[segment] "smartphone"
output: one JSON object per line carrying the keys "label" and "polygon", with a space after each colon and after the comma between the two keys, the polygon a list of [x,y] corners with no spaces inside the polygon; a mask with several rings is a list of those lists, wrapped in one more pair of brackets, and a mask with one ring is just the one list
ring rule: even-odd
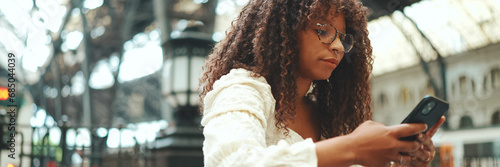
{"label": "smartphone", "polygon": [[[436,97],[430,95],[426,95],[418,104],[413,110],[402,122],[403,123],[426,123],[428,127],[424,132],[425,133],[439,121],[439,120],[449,108],[449,104],[445,101]],[[416,135],[400,138],[400,140],[410,141],[414,141],[418,139]]]}

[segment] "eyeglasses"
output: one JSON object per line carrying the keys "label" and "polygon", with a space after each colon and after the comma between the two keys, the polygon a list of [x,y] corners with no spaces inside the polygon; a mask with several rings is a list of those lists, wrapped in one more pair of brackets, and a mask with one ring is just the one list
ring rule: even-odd
{"label": "eyeglasses", "polygon": [[325,44],[331,44],[336,38],[338,33],[339,35],[340,33],[339,38],[344,48],[344,53],[348,53],[352,48],[354,43],[354,39],[353,35],[349,34],[345,34],[341,32],[337,31],[335,27],[329,24],[324,24],[316,23],[315,26],[317,26],[316,30],[318,34],[318,37],[321,42]]}

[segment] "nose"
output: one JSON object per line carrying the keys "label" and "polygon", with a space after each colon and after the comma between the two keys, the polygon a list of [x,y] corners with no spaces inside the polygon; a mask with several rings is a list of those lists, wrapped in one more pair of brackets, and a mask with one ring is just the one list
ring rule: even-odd
{"label": "nose", "polygon": [[333,52],[338,51],[336,52],[343,53],[344,53],[344,48],[340,39],[338,35],[337,36],[332,43],[329,44],[329,50]]}

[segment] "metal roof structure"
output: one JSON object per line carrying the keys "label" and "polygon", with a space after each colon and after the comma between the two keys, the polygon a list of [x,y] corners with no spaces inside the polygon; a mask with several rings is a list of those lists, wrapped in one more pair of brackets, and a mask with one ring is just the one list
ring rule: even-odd
{"label": "metal roof structure", "polygon": [[[60,94],[76,85],[71,83],[79,76],[79,71],[88,71],[83,73],[83,78],[88,78],[98,61],[109,59],[113,55],[121,55],[122,52],[115,53],[125,47],[127,41],[133,38],[139,32],[150,31],[156,28],[152,0],[118,0],[104,1],[97,7],[86,7],[85,0],[75,1],[61,1],[49,0],[44,2],[59,2],[51,8],[61,13],[52,13],[47,21],[52,24],[39,28],[48,32],[44,35],[40,36],[29,34],[31,30],[27,21],[32,21],[31,17],[38,12],[43,12],[46,6],[39,1],[23,0],[16,1],[10,0],[2,0],[0,4],[0,35],[5,38],[0,38],[0,54],[4,55],[13,50],[25,53],[23,63],[17,67],[25,67],[30,69],[19,70],[18,76],[24,76],[24,83],[34,84],[41,80],[44,85],[39,87],[35,84],[31,87],[37,91],[32,92],[33,97],[41,97],[54,90],[59,90]],[[480,49],[485,46],[500,42],[500,1],[495,0],[361,0],[372,11],[368,28],[373,47],[374,63],[373,75],[380,75],[403,68],[419,65],[422,60],[426,62],[438,60],[439,56],[445,57],[454,55],[471,50]],[[222,38],[225,31],[242,6],[250,0],[218,0],[216,11],[217,15],[213,39]],[[46,110],[58,118],[61,110],[65,110],[76,119],[81,112],[81,107],[86,105],[80,103],[83,96],[64,97],[61,101],[45,106],[51,108],[59,105],[63,107]],[[194,10],[196,0],[177,0],[176,9]],[[72,44],[67,42],[70,37],[80,39],[78,44]],[[84,51],[76,51],[82,44],[93,47]],[[103,102],[103,96],[96,96],[92,103]],[[0,56],[0,62],[6,62],[5,56]],[[34,99],[39,105],[42,100]],[[106,93],[117,93],[112,90]],[[95,116],[99,119],[106,116]],[[38,61],[30,61],[36,57]],[[186,21],[179,20],[179,24]],[[84,35],[77,35],[85,31]]]}
{"label": "metal roof structure", "polygon": [[500,2],[491,0],[426,0],[414,4],[392,14],[379,17],[370,21],[368,27],[373,48],[373,54],[375,57],[373,74],[376,75],[419,64],[419,55],[426,61],[432,61],[437,59],[437,53],[444,57],[451,56],[470,50],[478,49],[488,45],[500,42],[500,31],[497,26],[500,26]]}

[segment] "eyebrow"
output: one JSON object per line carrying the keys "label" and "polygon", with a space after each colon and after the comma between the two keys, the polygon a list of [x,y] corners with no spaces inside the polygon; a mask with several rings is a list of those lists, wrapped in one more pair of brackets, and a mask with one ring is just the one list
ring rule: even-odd
{"label": "eyebrow", "polygon": [[[333,20],[328,21],[327,19],[323,18],[322,18],[319,20],[329,24],[333,26],[333,23],[332,25],[330,21],[332,21]],[[342,27],[344,28],[340,30],[342,33],[347,33],[345,27]],[[336,29],[337,27],[334,26]]]}

